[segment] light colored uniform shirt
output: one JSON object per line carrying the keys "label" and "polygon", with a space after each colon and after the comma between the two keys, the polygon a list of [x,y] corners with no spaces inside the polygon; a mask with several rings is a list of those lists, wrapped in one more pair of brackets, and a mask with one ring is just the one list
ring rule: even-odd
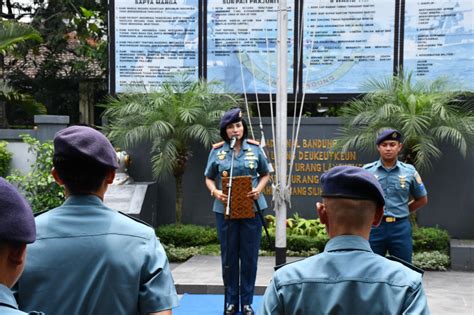
{"label": "light colored uniform shirt", "polygon": [[[250,175],[252,178],[252,186],[255,187],[258,185],[259,176],[269,174],[269,169],[268,162],[262,150],[258,145],[250,143],[245,139],[242,143],[241,151],[235,156],[233,167],[233,177]],[[232,157],[232,151],[228,143],[224,142],[222,146],[213,149],[210,153],[204,175],[209,178],[214,180],[218,189],[222,191],[222,176],[230,176],[231,163]],[[213,211],[219,213],[224,213],[225,207],[223,203],[215,199],[213,206]],[[258,203],[261,211],[267,208],[267,204],[263,194],[259,194]]]}
{"label": "light colored uniform shirt", "polygon": [[2,284],[0,284],[0,314],[3,315],[23,315],[27,314],[34,315],[41,315],[45,313],[39,312],[34,312],[26,313],[18,309],[18,306],[13,294],[8,287]]}
{"label": "light colored uniform shirt", "polygon": [[429,314],[427,302],[422,284],[422,275],[400,264],[373,253],[367,240],[357,236],[337,236],[328,242],[323,253],[311,257],[285,266],[275,272],[273,279],[267,289],[258,314],[290,314],[294,315],[315,314]]}
{"label": "light colored uniform shirt", "polygon": [[419,174],[414,167],[415,166],[398,161],[394,167],[389,169],[384,167],[381,161],[380,160],[365,165],[362,167],[371,172],[377,178],[383,189],[385,202],[384,215],[400,218],[408,217],[409,213],[408,203],[410,199],[410,195],[417,199],[426,196],[427,192]]}
{"label": "light colored uniform shirt", "polygon": [[144,314],[166,310],[177,306],[178,298],[165,252],[151,227],[104,206],[100,199],[95,195],[70,196],[63,205],[36,217],[37,231],[37,241],[29,246],[26,267],[17,285],[18,300],[21,310],[40,309],[49,315],[100,314]]}

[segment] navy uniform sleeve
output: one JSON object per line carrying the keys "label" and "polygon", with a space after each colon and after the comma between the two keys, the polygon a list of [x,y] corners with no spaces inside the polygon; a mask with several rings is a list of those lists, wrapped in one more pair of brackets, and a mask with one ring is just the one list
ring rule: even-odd
{"label": "navy uniform sleeve", "polygon": [[415,169],[413,169],[414,173],[412,177],[412,182],[410,186],[410,192],[415,199],[418,199],[427,195],[427,192],[420,175],[419,174]]}
{"label": "navy uniform sleeve", "polygon": [[402,314],[412,314],[429,315],[430,313],[427,302],[426,296],[421,281],[417,287],[407,299],[403,310]]}
{"label": "navy uniform sleeve", "polygon": [[279,295],[278,290],[275,283],[275,277],[267,288],[264,295],[258,314],[263,315],[270,315],[285,314],[284,307]]}
{"label": "navy uniform sleeve", "polygon": [[259,159],[257,172],[261,175],[265,175],[269,173],[269,164],[267,159],[264,153],[262,148],[259,145],[257,149],[258,151],[258,157]]}
{"label": "navy uniform sleeve", "polygon": [[217,175],[216,160],[216,151],[214,148],[210,153],[208,159],[208,160],[204,174],[204,176],[214,180]]}
{"label": "navy uniform sleeve", "polygon": [[178,295],[177,295],[167,257],[163,247],[156,237],[152,237],[148,243],[148,248],[146,248],[146,258],[142,268],[142,272],[139,296],[139,313],[144,315],[150,313],[164,311],[178,306]]}

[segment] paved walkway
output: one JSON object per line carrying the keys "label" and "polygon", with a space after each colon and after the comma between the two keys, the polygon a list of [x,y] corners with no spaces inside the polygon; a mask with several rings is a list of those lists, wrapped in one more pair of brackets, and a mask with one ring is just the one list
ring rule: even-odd
{"label": "paved walkway", "polygon": [[[424,286],[427,294],[430,310],[433,315],[444,315],[448,314],[465,315],[474,315],[474,272],[464,272],[448,271],[446,272],[426,272],[424,276]],[[224,294],[221,273],[220,257],[216,256],[196,256],[181,264],[171,264],[172,271],[176,287],[179,294],[189,293],[192,294]],[[273,271],[273,266],[275,261],[275,257],[260,257],[256,282],[256,295],[260,295],[264,293],[266,287],[270,281]],[[298,258],[288,257],[287,261],[297,260]]]}

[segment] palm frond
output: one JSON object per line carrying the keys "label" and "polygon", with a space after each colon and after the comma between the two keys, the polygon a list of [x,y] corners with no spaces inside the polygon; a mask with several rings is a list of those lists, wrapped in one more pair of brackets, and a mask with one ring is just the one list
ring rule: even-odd
{"label": "palm frond", "polygon": [[399,76],[386,77],[379,80],[373,79],[368,80],[364,86],[370,90],[362,99],[349,100],[341,111],[344,127],[340,129],[337,139],[337,147],[346,150],[351,148],[371,152],[375,151],[374,141],[376,133],[383,128],[391,127],[401,131],[405,139],[404,143],[409,155],[422,170],[431,167],[433,161],[440,157],[442,153],[436,145],[445,142],[453,144],[463,156],[469,151],[469,146],[474,143],[474,101],[467,99],[459,92],[450,92],[451,88],[446,78],[440,78],[432,82],[418,80],[415,84],[411,73],[401,72]]}
{"label": "palm frond", "polygon": [[30,25],[14,21],[6,20],[0,20],[0,52],[4,52],[11,47],[18,43],[23,42],[29,40],[33,40],[38,42],[42,42],[42,38],[38,31],[37,31]]}

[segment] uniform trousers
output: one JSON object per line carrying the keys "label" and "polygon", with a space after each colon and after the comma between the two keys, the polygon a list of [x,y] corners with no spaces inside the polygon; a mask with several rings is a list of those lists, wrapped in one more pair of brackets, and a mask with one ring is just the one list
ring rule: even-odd
{"label": "uniform trousers", "polygon": [[412,229],[410,221],[407,216],[406,218],[398,219],[394,222],[385,222],[384,219],[378,227],[372,227],[370,235],[370,246],[374,252],[385,257],[386,252],[388,251],[390,255],[395,256],[408,262],[411,264],[413,247],[412,242]]}
{"label": "uniform trousers", "polygon": [[[216,213],[216,218],[218,235],[220,242],[222,267],[222,271],[224,283],[226,283],[225,265],[228,265],[227,300],[229,304],[239,305],[239,294],[240,296],[240,305],[251,305],[253,300],[258,259],[258,253],[260,245],[262,224],[257,215],[253,218],[247,219],[225,219],[224,214]],[[239,283],[240,285],[240,293],[239,290]]]}

